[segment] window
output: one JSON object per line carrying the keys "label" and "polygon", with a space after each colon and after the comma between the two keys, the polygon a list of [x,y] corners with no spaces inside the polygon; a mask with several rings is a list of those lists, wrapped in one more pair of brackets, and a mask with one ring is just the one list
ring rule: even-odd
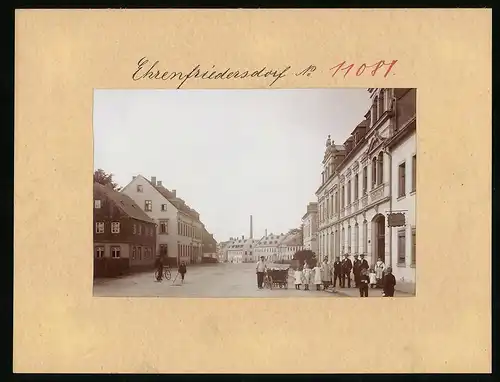
{"label": "window", "polygon": [[97,230],[94,232],[99,233],[104,233],[104,222],[98,222],[94,223],[96,224],[95,230]]}
{"label": "window", "polygon": [[133,234],[135,235],[137,231],[137,227],[135,223],[133,225]]}
{"label": "window", "polygon": [[163,257],[168,257],[168,245],[166,244],[161,244],[160,247],[160,256]]}
{"label": "window", "polygon": [[97,199],[94,202],[94,208],[99,209],[101,208],[101,200]]}
{"label": "window", "polygon": [[398,197],[402,197],[406,195],[405,184],[405,179],[406,167],[404,161],[403,163],[399,165],[398,170],[399,185],[398,192]]}
{"label": "window", "polygon": [[383,182],[383,178],[384,168],[383,170],[384,163],[384,159],[383,152],[379,153],[377,164],[378,164],[378,168],[377,175],[378,175],[377,184],[382,184]]}
{"label": "window", "polygon": [[347,205],[350,205],[351,203],[351,181],[349,180],[347,184]]}
{"label": "window", "polygon": [[343,209],[345,205],[345,188],[346,187],[342,186],[341,191],[341,209]]}
{"label": "window", "polygon": [[377,176],[377,158],[373,158],[372,161],[372,186],[373,188],[376,184]]}
{"label": "window", "polygon": [[348,226],[348,237],[347,239],[348,243],[347,245],[349,254],[351,251],[351,226]]}
{"label": "window", "polygon": [[145,203],[145,211],[149,211],[148,212],[152,211],[152,201],[150,200],[146,200]]}
{"label": "window", "polygon": [[182,245],[178,244],[178,256],[181,256],[181,246]]}
{"label": "window", "polygon": [[177,227],[177,233],[180,234],[181,234],[181,227],[180,222],[178,222]]}
{"label": "window", "polygon": [[363,224],[363,236],[364,242],[363,249],[364,253],[368,253],[368,225],[367,221],[364,221]]}
{"label": "window", "polygon": [[137,252],[139,261],[140,260],[142,260],[142,247],[137,247]]}
{"label": "window", "polygon": [[356,174],[354,180],[354,200],[358,200],[359,196],[359,178],[358,174]]}
{"label": "window", "polygon": [[136,258],[136,248],[134,245],[132,248],[132,260],[135,260]]}
{"label": "window", "polygon": [[141,185],[137,185],[137,192],[143,192],[143,186]]}
{"label": "window", "polygon": [[367,171],[367,166],[366,166],[364,167],[363,168],[363,180],[362,189],[363,195],[366,195],[367,193],[367,186],[368,182],[367,180],[368,176]]}
{"label": "window", "polygon": [[338,192],[335,192],[335,212],[339,213],[339,196]]}
{"label": "window", "polygon": [[411,243],[412,246],[411,251],[411,265],[415,265],[416,263],[416,228],[412,228],[412,232]]}
{"label": "window", "polygon": [[116,259],[121,257],[121,248],[119,247],[111,247],[111,257]]}
{"label": "window", "polygon": [[412,160],[412,192],[415,192],[416,190],[416,155],[413,155]]}
{"label": "window", "polygon": [[385,94],[384,89],[382,89],[379,94],[378,103],[378,117],[380,118],[384,112],[385,110]]}
{"label": "window", "polygon": [[161,211],[167,211],[167,204],[161,204]]}
{"label": "window", "polygon": [[112,222],[111,225],[111,233],[116,233],[114,234],[120,233],[120,223],[118,222]]}
{"label": "window", "polygon": [[355,227],[354,236],[354,253],[358,253],[359,251],[359,227],[357,223],[356,223]]}
{"label": "window", "polygon": [[159,225],[160,227],[160,234],[168,234],[168,220],[161,220]]}
{"label": "window", "polygon": [[398,265],[405,265],[406,257],[405,249],[406,245],[406,241],[405,232],[404,230],[400,230],[399,232],[398,230]]}
{"label": "window", "polygon": [[141,235],[142,235],[142,224],[138,224],[138,234]]}
{"label": "window", "polygon": [[95,258],[103,258],[104,256],[104,251],[105,251],[104,247],[100,246],[96,247],[95,248]]}

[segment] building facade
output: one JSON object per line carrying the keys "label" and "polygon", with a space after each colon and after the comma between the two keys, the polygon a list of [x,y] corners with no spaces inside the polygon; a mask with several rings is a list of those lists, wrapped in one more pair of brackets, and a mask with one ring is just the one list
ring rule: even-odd
{"label": "building facade", "polygon": [[166,259],[171,265],[175,266],[183,261],[189,264],[202,262],[202,240],[203,224],[198,213],[187,205],[182,199],[177,197],[176,190],[169,190],[153,177],[149,180],[142,176],[143,175],[133,176],[133,180],[120,191],[135,201],[151,219],[157,223],[157,253]]}
{"label": "building facade", "polygon": [[202,248],[203,258],[209,257],[210,258],[217,258],[217,243],[212,234],[209,233],[203,225],[202,239],[203,237]]}
{"label": "building facade", "polygon": [[229,262],[236,263],[245,263],[253,261],[254,248],[257,240],[241,236],[241,238],[231,238],[227,246],[227,258]]}
{"label": "building facade", "polygon": [[93,196],[94,203],[94,277],[109,276],[114,276],[136,270],[152,269],[155,261],[156,247],[155,223],[132,199],[109,187],[94,182]]}
{"label": "building facade", "polygon": [[266,261],[275,261],[278,259],[279,247],[283,239],[285,239],[286,235],[282,233],[278,234],[273,234],[267,235],[267,231],[266,234],[261,239],[256,242],[255,248],[253,252],[253,261],[255,262],[259,260],[262,255]]}
{"label": "building facade", "polygon": [[318,206],[317,202],[310,202],[307,207],[307,211],[302,218],[303,242],[304,249],[310,250],[316,254],[318,253],[318,240],[317,242],[318,224],[317,218],[318,212]]}
{"label": "building facade", "polygon": [[397,101],[396,108],[397,118],[394,132],[387,144],[391,157],[391,175],[392,179],[391,194],[391,210],[396,218],[393,222],[391,243],[393,250],[392,258],[393,273],[400,284],[404,283],[409,292],[415,292],[416,270],[416,198],[417,176],[416,129],[416,89],[397,89]]}
{"label": "building facade", "polygon": [[[374,264],[379,257],[388,265],[393,265],[393,250],[396,240],[393,236],[393,228],[388,226],[387,217],[396,208],[393,204],[394,172],[394,156],[413,155],[415,151],[410,147],[415,138],[406,147],[399,145],[399,155],[397,150],[393,153],[389,144],[397,132],[402,122],[401,116],[407,113],[414,115],[415,101],[410,99],[416,89],[369,89],[372,101],[370,109],[343,145],[337,145],[328,138],[323,163],[322,184],[315,193],[318,199],[319,245],[320,259],[327,257],[330,261],[341,255],[365,254],[369,263]],[[413,207],[406,202],[407,215],[414,214],[414,201]]]}

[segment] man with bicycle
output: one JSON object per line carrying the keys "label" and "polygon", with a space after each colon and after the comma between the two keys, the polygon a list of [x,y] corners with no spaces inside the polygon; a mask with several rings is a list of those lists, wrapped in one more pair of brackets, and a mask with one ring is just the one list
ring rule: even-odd
{"label": "man with bicycle", "polygon": [[161,255],[157,255],[155,263],[157,281],[162,281],[163,275],[163,259]]}

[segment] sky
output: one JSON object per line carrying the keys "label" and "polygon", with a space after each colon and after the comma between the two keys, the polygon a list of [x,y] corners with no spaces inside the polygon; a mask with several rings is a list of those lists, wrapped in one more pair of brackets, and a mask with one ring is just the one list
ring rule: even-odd
{"label": "sky", "polygon": [[268,233],[286,233],[290,228],[299,228],[308,203],[316,201],[315,192],[321,183],[322,163],[327,135],[337,144],[343,144],[368,110],[370,103],[368,89],[342,89],[168,90],[99,90],[94,91],[94,169],[101,169],[114,175],[113,179],[122,187],[129,183],[134,175],[142,175],[149,179],[154,175],[169,190],[175,189],[178,196],[200,213],[201,220],[218,241],[250,234],[250,215],[253,215],[253,238],[261,238],[267,229]]}

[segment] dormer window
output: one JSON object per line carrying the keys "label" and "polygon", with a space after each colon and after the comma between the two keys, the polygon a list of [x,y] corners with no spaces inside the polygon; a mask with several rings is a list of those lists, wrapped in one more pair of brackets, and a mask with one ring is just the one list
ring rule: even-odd
{"label": "dormer window", "polygon": [[99,209],[101,208],[101,200],[97,199],[96,199],[94,203],[94,208]]}

